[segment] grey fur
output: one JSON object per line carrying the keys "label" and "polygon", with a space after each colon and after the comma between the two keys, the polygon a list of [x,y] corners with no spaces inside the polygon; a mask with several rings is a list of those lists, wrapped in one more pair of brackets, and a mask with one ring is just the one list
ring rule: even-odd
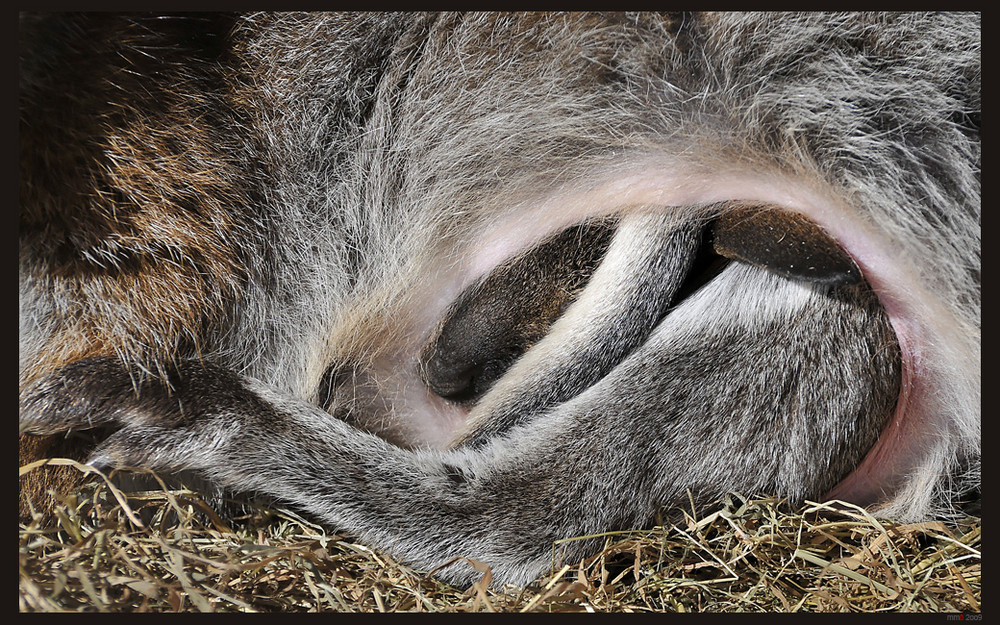
{"label": "grey fur", "polygon": [[[659,509],[695,495],[703,502],[730,490],[769,491],[797,500],[832,493],[906,520],[945,513],[953,499],[979,487],[981,321],[980,140],[981,38],[978,14],[710,14],[706,15],[310,14],[236,16],[218,56],[147,76],[170,93],[193,93],[176,104],[183,112],[203,89],[215,89],[205,124],[207,170],[227,194],[202,212],[212,250],[143,244],[137,235],[97,236],[120,222],[89,224],[72,203],[23,203],[20,254],[21,432],[43,433],[112,422],[121,428],[94,453],[93,462],[198,471],[222,487],[273,495],[426,570],[461,555],[488,562],[497,580],[525,584],[550,566],[553,540],[646,524]],[[624,224],[580,296],[469,413],[429,392],[420,377],[420,356],[456,299],[493,270],[575,223],[612,216]],[[762,268],[734,262],[688,298],[675,293],[694,252],[670,239],[689,237],[731,200],[806,215],[848,251],[871,286],[829,287],[786,279]],[[146,258],[200,270],[194,309],[210,311],[174,338],[124,299],[120,314],[81,285]],[[22,121],[56,97],[44,45],[30,35],[48,22],[25,16],[22,27]],[[81,318],[109,346],[64,364],[53,345],[73,344]],[[63,215],[73,263],[64,264],[44,211]],[[127,185],[117,189],[121,210],[151,211]],[[94,172],[123,158],[118,144],[91,158]],[[21,187],[34,191],[48,178],[25,164]],[[47,144],[26,129],[22,164]],[[135,285],[133,300],[153,304],[153,277]],[[473,572],[455,564],[439,574],[466,583]],[[880,438],[883,445],[863,475],[854,471]],[[565,557],[579,557],[595,545],[567,542]],[[151,237],[175,212],[136,228]],[[143,119],[155,128],[177,108]]]}

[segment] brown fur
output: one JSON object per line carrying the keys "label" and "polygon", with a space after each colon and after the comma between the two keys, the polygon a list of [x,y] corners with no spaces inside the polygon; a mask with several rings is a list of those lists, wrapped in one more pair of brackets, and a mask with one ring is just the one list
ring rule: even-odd
{"label": "brown fur", "polygon": [[[21,267],[22,274],[55,293],[61,325],[21,375],[23,383],[76,360],[100,354],[116,354],[138,374],[163,371],[182,351],[196,351],[238,298],[246,273],[242,258],[246,242],[235,213],[248,201],[245,172],[238,160],[246,138],[232,136],[229,108],[211,72],[191,72],[184,67],[195,58],[222,54],[212,48],[211,27],[200,37],[184,37],[185,46],[175,46],[175,34],[196,33],[187,18],[174,27],[169,20],[109,14],[35,23],[26,16],[26,26],[44,29],[22,43],[22,103],[20,125],[20,244],[47,262]],[[168,44],[173,54],[165,56],[148,54],[143,48],[160,49]],[[102,47],[92,44],[95,36],[115,43]],[[39,49],[51,38],[63,45]]]}

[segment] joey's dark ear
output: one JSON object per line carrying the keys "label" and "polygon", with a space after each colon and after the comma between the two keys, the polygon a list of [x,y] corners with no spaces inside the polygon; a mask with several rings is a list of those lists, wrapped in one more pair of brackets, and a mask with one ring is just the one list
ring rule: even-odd
{"label": "joey's dark ear", "polygon": [[862,279],[861,272],[853,260],[839,244],[814,223],[803,216],[772,207],[738,207],[726,211],[711,224],[711,238],[714,249],[719,255],[766,269],[786,278],[831,285],[858,284]]}

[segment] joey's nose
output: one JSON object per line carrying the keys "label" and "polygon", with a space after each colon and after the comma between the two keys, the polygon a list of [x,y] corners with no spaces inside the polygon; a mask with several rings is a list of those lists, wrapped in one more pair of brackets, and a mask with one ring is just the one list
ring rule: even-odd
{"label": "joey's nose", "polygon": [[469,395],[473,380],[478,371],[477,367],[464,364],[448,363],[442,358],[434,357],[427,362],[422,374],[424,381],[432,392],[442,397],[459,401]]}
{"label": "joey's nose", "polygon": [[492,354],[489,359],[482,361],[457,361],[448,357],[455,354],[446,354],[439,352],[427,362],[424,372],[424,381],[434,393],[444,398],[460,403],[471,403],[486,393],[507,370],[521,353],[523,349],[504,357],[500,354]]}

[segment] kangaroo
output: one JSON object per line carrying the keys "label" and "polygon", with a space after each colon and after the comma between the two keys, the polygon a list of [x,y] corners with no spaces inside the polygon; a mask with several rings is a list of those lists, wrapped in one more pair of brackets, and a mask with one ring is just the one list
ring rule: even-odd
{"label": "kangaroo", "polygon": [[[20,15],[19,430],[21,461],[69,452],[99,467],[140,467],[195,474],[220,490],[269,496],[452,583],[469,584],[476,574],[457,555],[489,563],[496,583],[528,584],[551,567],[554,541],[649,525],[659,510],[736,491],[849,502],[901,521],[949,515],[961,501],[980,497],[981,419],[981,17],[975,13],[808,13],[476,13],[24,14]],[[57,474],[21,484],[22,513],[67,484]],[[560,557],[573,561],[599,548],[599,539],[562,542]]]}

